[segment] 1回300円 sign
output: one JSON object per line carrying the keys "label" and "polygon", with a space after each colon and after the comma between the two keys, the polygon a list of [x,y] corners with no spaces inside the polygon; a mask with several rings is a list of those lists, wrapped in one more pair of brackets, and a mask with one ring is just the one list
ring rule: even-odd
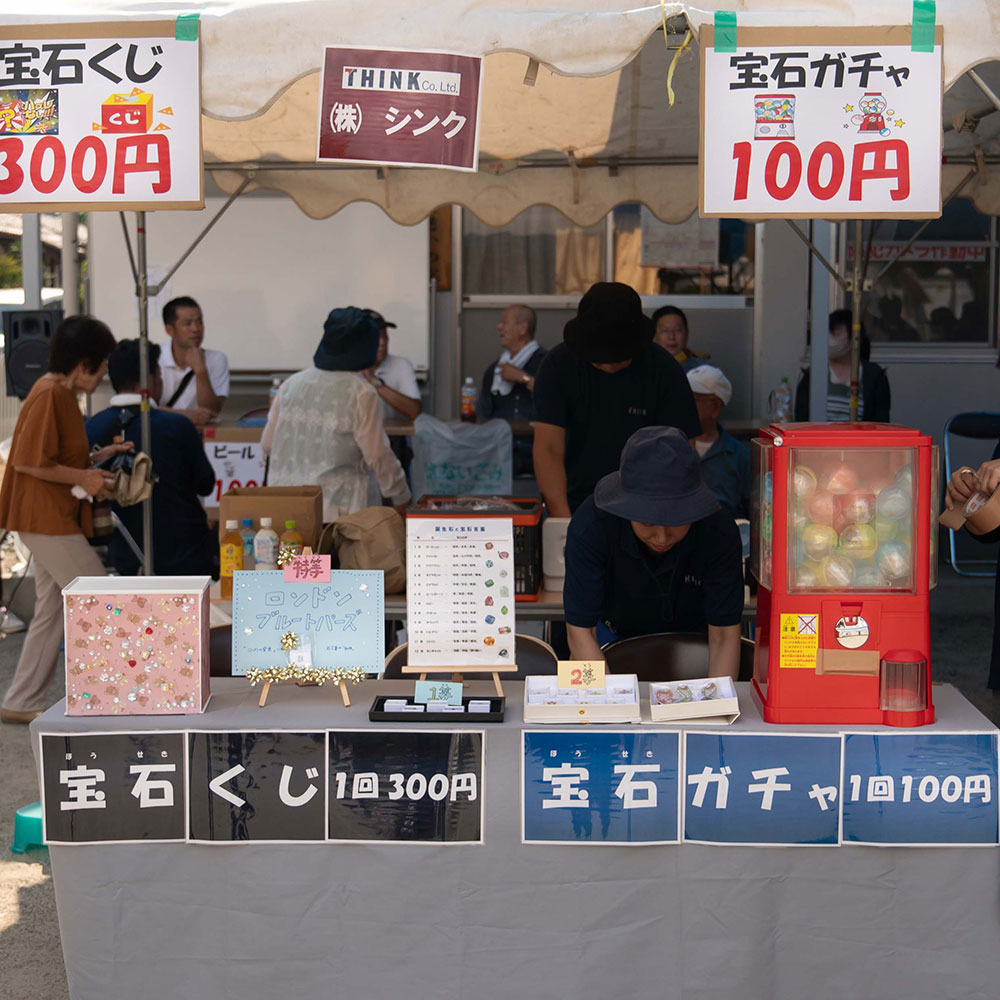
{"label": "1\u56de300\u5186 sign", "polygon": [[701,38],[700,215],[745,218],[794,217],[844,218],[937,217],[941,214],[942,56],[940,29],[932,52],[913,49],[910,26],[856,29],[800,28],[739,28],[735,47],[725,47],[720,33],[704,27]]}

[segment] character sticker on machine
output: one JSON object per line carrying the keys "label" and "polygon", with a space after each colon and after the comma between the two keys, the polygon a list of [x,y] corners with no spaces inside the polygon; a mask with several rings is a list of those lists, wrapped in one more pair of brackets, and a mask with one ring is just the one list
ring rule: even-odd
{"label": "character sticker on machine", "polygon": [[784,668],[816,669],[819,643],[819,614],[784,614],[780,615],[780,666]]}
{"label": "character sticker on machine", "polygon": [[864,645],[870,637],[870,628],[866,619],[858,615],[850,615],[839,618],[835,626],[835,630],[837,641],[840,645],[848,649],[855,649]]}

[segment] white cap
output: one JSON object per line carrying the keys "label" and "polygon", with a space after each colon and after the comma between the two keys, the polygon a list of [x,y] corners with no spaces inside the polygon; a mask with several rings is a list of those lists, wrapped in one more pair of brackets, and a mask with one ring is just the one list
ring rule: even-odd
{"label": "white cap", "polygon": [[260,517],[260,524],[261,528],[267,528],[272,526],[272,518],[268,517]]}
{"label": "white cap", "polygon": [[227,519],[225,523],[226,530],[238,530],[240,525],[238,521],[234,519]]}
{"label": "white cap", "polygon": [[728,404],[732,396],[732,386],[730,382],[720,369],[711,365],[700,365],[689,370],[686,374],[692,392],[702,394],[715,395],[724,405]]}

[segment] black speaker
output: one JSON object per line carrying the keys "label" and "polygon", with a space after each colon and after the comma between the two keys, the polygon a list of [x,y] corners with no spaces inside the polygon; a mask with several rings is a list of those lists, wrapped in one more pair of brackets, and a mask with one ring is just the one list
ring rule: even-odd
{"label": "black speaker", "polygon": [[62,310],[47,309],[43,310],[7,310],[3,314],[4,350],[7,396],[16,396],[22,400],[26,397],[35,383],[48,369],[49,346],[53,332],[63,318]]}

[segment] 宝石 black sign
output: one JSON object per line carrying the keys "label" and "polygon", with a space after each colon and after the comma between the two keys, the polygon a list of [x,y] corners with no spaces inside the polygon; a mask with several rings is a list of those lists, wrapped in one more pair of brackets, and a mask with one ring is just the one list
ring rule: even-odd
{"label": "\u5b9d\u77f3 black sign", "polygon": [[102,842],[184,841],[185,837],[185,813],[184,732],[122,732],[110,734],[65,735],[41,734],[44,837],[47,844],[76,844]]}

